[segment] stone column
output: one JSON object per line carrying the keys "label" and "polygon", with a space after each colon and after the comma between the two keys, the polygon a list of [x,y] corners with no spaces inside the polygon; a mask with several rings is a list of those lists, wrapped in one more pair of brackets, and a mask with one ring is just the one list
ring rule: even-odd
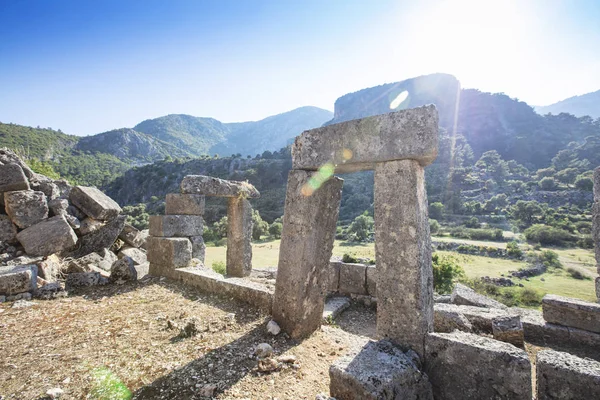
{"label": "stone column", "polygon": [[425,185],[424,168],[415,160],[402,160],[377,163],[375,171],[374,193],[375,207],[375,244],[377,267],[377,335],[381,338],[387,338],[397,343],[411,348],[422,356],[424,355],[424,343],[427,333],[433,331],[433,279],[431,253],[431,242],[428,215],[428,206]]}
{"label": "stone column", "polygon": [[234,277],[244,277],[250,275],[252,268],[252,249],[251,245],[252,233],[252,206],[246,198],[240,197],[230,197],[228,200],[228,220],[226,268],[227,276]]}
{"label": "stone column", "polygon": [[[592,237],[594,244],[597,273],[600,275],[600,167],[598,167],[594,170],[593,181],[593,194],[592,215]],[[597,300],[600,304],[600,276],[595,278],[595,288]]]}
{"label": "stone column", "polygon": [[292,169],[288,178],[284,219],[275,292],[273,306],[273,319],[293,338],[303,338],[320,328],[328,282],[328,267],[332,252],[340,203],[343,180],[336,177],[330,178],[314,190],[307,185],[311,177],[319,173]]}

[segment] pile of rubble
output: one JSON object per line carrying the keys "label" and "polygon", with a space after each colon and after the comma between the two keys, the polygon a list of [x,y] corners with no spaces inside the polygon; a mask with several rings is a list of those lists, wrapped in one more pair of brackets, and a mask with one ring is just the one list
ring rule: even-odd
{"label": "pile of rubble", "polygon": [[0,148],[0,301],[30,299],[32,295],[42,298],[49,298],[64,295],[65,288],[102,284],[111,281],[136,279],[147,274],[148,266],[146,259],[145,244],[148,234],[125,223],[126,217],[117,203],[95,187],[71,186],[66,180],[54,180],[34,172],[11,150]]}

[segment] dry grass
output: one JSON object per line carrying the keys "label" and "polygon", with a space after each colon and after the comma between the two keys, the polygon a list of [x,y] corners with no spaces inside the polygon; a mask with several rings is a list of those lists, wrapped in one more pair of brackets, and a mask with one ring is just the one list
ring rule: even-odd
{"label": "dry grass", "polygon": [[[0,304],[0,399],[41,399],[48,389],[59,387],[65,391],[64,399],[101,398],[96,383],[99,377],[110,373],[112,381],[104,381],[105,390],[116,390],[119,379],[138,399],[201,399],[200,393],[209,384],[216,384],[215,396],[220,399],[239,398],[264,399],[313,399],[317,393],[329,391],[328,367],[339,355],[363,340],[334,327],[326,327],[300,344],[281,336],[271,337],[264,327],[269,318],[257,310],[231,300],[202,294],[180,285],[154,279],[150,282],[91,288],[64,299],[49,301],[36,301],[33,307],[19,309],[10,307],[10,303]],[[264,374],[255,370],[258,361],[251,357],[254,346],[262,342],[270,343],[278,354],[293,354],[298,358],[299,369],[286,367],[274,373]],[[200,332],[191,338],[181,338],[177,329],[167,329],[168,319],[181,327],[189,317],[197,318]]]}

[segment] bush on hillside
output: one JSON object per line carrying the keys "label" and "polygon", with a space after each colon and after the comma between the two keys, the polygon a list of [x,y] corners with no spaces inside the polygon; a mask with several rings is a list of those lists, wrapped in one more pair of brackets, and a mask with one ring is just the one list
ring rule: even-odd
{"label": "bush on hillside", "polygon": [[576,237],[564,230],[557,228],[541,224],[535,224],[525,230],[524,235],[529,242],[538,243],[545,245],[564,246],[568,245],[576,240]]}
{"label": "bush on hillside", "polygon": [[458,261],[455,257],[447,255],[440,255],[435,252],[432,256],[433,276],[434,290],[438,293],[442,294],[451,292],[454,286],[454,283],[465,276],[463,268],[458,263]]}

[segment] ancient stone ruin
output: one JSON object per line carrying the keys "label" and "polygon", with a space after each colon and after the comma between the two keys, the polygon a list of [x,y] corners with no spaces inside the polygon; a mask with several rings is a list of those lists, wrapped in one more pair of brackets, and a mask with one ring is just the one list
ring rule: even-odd
{"label": "ancient stone ruin", "polygon": [[65,289],[107,283],[111,281],[135,279],[146,275],[148,268],[145,251],[145,234],[127,224],[118,204],[95,187],[73,186],[63,180],[54,180],[34,172],[13,152],[7,149],[0,149],[0,301],[27,300],[34,296],[42,298],[51,298],[64,295]]}
{"label": "ancient stone ruin", "polygon": [[205,248],[202,236],[203,232],[203,218],[205,202],[205,196],[223,197],[228,198],[228,219],[226,272],[228,277],[244,277],[250,275],[252,268],[252,249],[251,245],[252,225],[252,207],[247,198],[256,198],[261,196],[255,187],[246,182],[229,181],[203,175],[189,175],[184,178],[180,185],[181,193],[168,194],[166,198],[166,216],[150,216],[149,258],[151,274],[175,277],[177,268],[189,267],[193,258],[203,263],[205,258]]}

